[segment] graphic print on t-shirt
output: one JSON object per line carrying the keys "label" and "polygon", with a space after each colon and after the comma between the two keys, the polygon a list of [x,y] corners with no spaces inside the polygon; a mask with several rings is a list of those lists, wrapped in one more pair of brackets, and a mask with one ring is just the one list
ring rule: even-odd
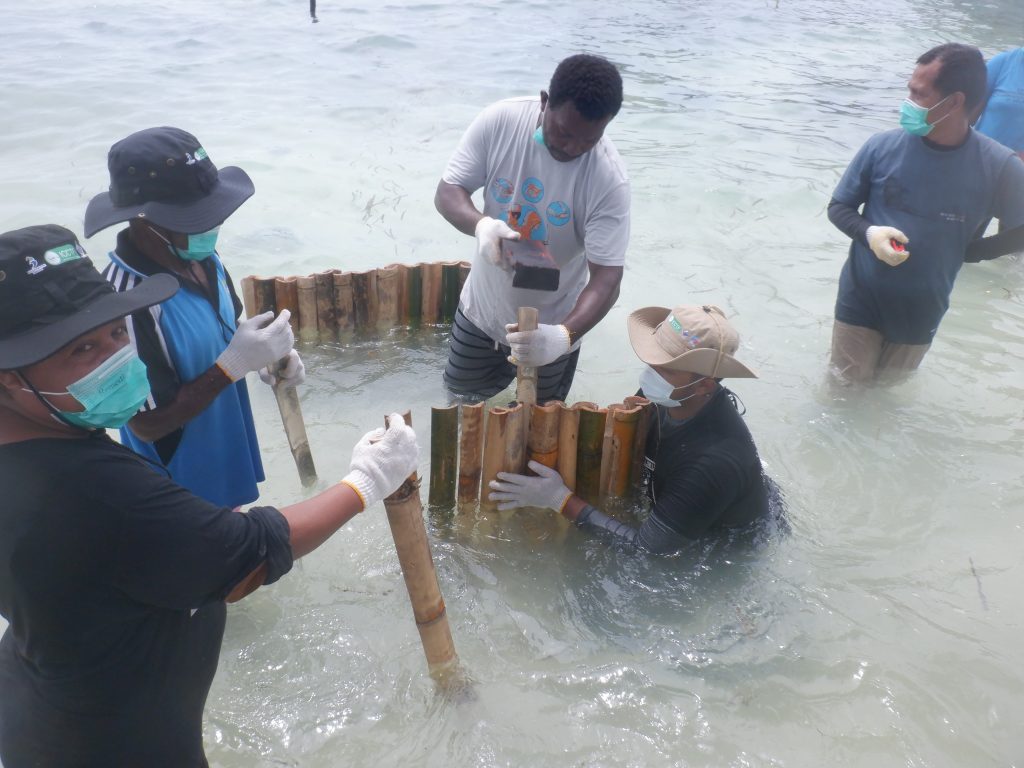
{"label": "graphic print on t-shirt", "polygon": [[[494,200],[503,206],[501,217],[509,226],[520,233],[522,240],[548,241],[548,225],[555,227],[564,227],[571,219],[571,208],[566,202],[558,200],[550,202],[544,209],[545,185],[539,178],[531,176],[524,180],[519,189],[519,193],[524,202],[520,204],[511,205],[516,193],[514,185],[509,179],[502,177],[497,178],[492,182],[490,190]],[[510,211],[515,211],[516,215],[510,216]]]}

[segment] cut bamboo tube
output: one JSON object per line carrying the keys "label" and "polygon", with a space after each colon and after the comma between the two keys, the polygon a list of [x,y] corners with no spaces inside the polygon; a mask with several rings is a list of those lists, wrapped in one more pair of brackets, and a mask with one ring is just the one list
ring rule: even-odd
{"label": "cut bamboo tube", "polygon": [[459,413],[458,406],[453,406],[431,409],[431,450],[429,504],[450,508],[455,504],[458,451],[458,421]]}
{"label": "cut bamboo tube", "polygon": [[[313,485],[317,478],[316,469],[313,461],[296,388],[283,386],[279,380],[273,387],[289,446],[298,471],[301,483],[305,486]],[[281,278],[254,278],[253,309],[256,315],[275,309],[275,303],[284,299],[285,305],[280,308],[285,309],[293,296],[291,285],[296,288],[294,295],[297,304],[297,286],[293,277],[291,283]],[[280,371],[280,364],[270,366],[272,375]]]}
{"label": "cut bamboo tube", "polygon": [[[439,586],[423,519],[423,512],[417,474],[413,473],[396,491],[383,500],[418,630],[431,675],[442,680],[456,663],[456,654],[446,614],[446,608]],[[406,422],[411,423],[410,415],[406,414]]]}
{"label": "cut bamboo tube", "polygon": [[495,480],[503,465],[505,452],[505,444],[507,437],[507,420],[508,408],[492,408],[487,412],[483,450],[480,493],[480,511],[495,511],[498,503],[489,499],[491,481]]}
{"label": "cut bamboo tube", "polygon": [[476,506],[480,493],[481,464],[484,432],[483,428],[484,404],[478,403],[471,405],[462,405],[461,410],[461,434],[458,473],[458,498],[461,510]]}
{"label": "cut bamboo tube", "polygon": [[559,454],[559,437],[560,417],[562,408],[560,403],[554,402],[542,406],[535,405],[531,407],[530,427],[527,445],[527,461],[536,461],[548,467],[557,469]]}
{"label": "cut bamboo tube", "polygon": [[399,270],[395,267],[384,267],[376,270],[377,314],[376,327],[386,333],[399,325]]}
{"label": "cut bamboo tube", "polygon": [[351,273],[354,311],[354,326],[357,331],[375,327],[377,317],[376,270]]}
{"label": "cut bamboo tube", "polygon": [[654,405],[646,398],[634,395],[625,398],[624,402],[628,406],[640,406],[640,412],[633,447],[631,463],[631,475],[633,487],[638,487],[642,485],[643,479],[643,469],[647,440],[655,413]]}
{"label": "cut bamboo tube", "polygon": [[[579,419],[579,403],[569,408],[562,402],[559,407],[558,459],[557,466],[563,481],[570,490],[575,490],[577,484],[576,479]],[[596,404],[587,404],[592,405],[596,408]]]}
{"label": "cut bamboo tube", "polygon": [[501,471],[521,474],[526,471],[526,450],[528,417],[529,413],[527,408],[521,404],[517,405],[509,409],[507,420],[508,433],[505,448],[505,460]]}
{"label": "cut bamboo tube", "polygon": [[607,413],[606,409],[594,407],[590,404],[579,404],[579,415],[576,494],[592,505],[600,504],[600,483],[603,447]]}
{"label": "cut bamboo tube", "polygon": [[299,304],[298,283],[296,277],[276,277],[275,282],[275,301],[277,314],[286,309],[290,312],[289,322],[295,335],[299,335]]}
{"label": "cut bamboo tube", "polygon": [[319,339],[316,297],[316,281],[314,276],[301,276],[297,278],[298,296],[298,309],[299,339],[308,342],[315,342]]}
{"label": "cut bamboo tube", "polygon": [[642,409],[640,405],[615,404],[608,407],[608,421],[611,427],[611,454],[609,458],[609,469],[607,483],[601,492],[613,497],[624,497],[630,489],[634,447],[636,432]]}
{"label": "cut bamboo tube", "polygon": [[407,324],[414,328],[419,327],[422,321],[422,309],[423,305],[422,296],[422,264],[416,264],[408,267],[406,271],[405,293],[406,301],[404,309]]}
{"label": "cut bamboo tube", "polygon": [[[391,263],[383,269],[395,271],[395,307],[396,320],[394,324],[395,327],[409,325],[408,312],[408,266],[400,263]],[[383,307],[381,312],[384,312]]]}
{"label": "cut bamboo tube", "polygon": [[319,338],[321,343],[337,340],[337,328],[334,305],[334,284],[332,270],[315,274],[317,323]]}
{"label": "cut bamboo tube", "polygon": [[442,264],[436,263],[426,263],[421,265],[422,289],[421,322],[425,325],[435,325],[439,323],[441,308],[442,276]]}
{"label": "cut bamboo tube", "polygon": [[355,329],[355,315],[352,279],[352,274],[345,272],[337,272],[333,274],[335,322],[336,331],[340,336]]}
{"label": "cut bamboo tube", "polygon": [[453,321],[460,297],[460,261],[442,262],[442,280],[440,322],[449,323]]}
{"label": "cut bamboo tube", "polygon": [[[537,384],[538,372],[536,367],[517,365],[517,401],[528,406],[537,403]],[[518,331],[536,331],[538,323],[538,309],[531,307],[518,307]]]}
{"label": "cut bamboo tube", "polygon": [[255,309],[257,305],[256,300],[256,289],[255,282],[256,278],[253,276],[246,276],[241,280],[240,287],[241,294],[244,310],[247,318],[251,318],[256,314]]}

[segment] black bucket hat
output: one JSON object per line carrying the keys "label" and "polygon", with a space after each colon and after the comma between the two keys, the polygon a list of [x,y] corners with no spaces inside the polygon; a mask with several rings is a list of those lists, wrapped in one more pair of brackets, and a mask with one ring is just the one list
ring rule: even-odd
{"label": "black bucket hat", "polygon": [[206,232],[221,224],[254,193],[254,184],[244,170],[237,167],[217,169],[198,140],[186,131],[172,127],[156,127],[134,133],[113,145],[108,154],[109,190],[94,197],[88,205],[85,216],[85,235],[90,238],[97,232],[114,224],[137,218],[145,219],[173,232],[188,234]]}
{"label": "black bucket hat", "polygon": [[116,292],[97,270],[72,232],[53,224],[29,227],[0,234],[0,370],[15,370],[41,361],[78,337],[114,320],[168,299],[178,290],[178,281],[170,274],[158,274],[147,278],[128,291]]}

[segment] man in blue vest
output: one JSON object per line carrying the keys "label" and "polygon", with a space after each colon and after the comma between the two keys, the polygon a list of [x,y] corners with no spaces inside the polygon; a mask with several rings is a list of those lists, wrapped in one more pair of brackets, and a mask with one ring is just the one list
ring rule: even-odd
{"label": "man in blue vest", "polygon": [[271,312],[239,322],[242,308],[230,278],[215,248],[219,227],[254,191],[253,182],[240,167],[217,169],[197,138],[179,128],[161,127],[139,131],[114,144],[108,155],[110,190],[93,197],[84,216],[87,237],[116,223],[129,222],[119,234],[104,275],[117,291],[129,290],[155,274],[171,274],[183,288],[167,301],[128,316],[130,338],[147,368],[151,394],[142,409],[121,431],[121,441],[142,455],[165,466],[177,483],[215,504],[234,507],[255,501],[264,476],[245,380],[246,373],[259,371],[263,380],[274,383],[265,367],[287,357],[279,377],[293,387],[304,380],[304,368],[296,351],[287,310],[274,318]]}

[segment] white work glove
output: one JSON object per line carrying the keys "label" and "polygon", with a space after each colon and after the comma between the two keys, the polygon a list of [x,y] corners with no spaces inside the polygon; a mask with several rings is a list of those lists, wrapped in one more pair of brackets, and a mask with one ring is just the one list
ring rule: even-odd
{"label": "white work glove", "polygon": [[537,473],[536,477],[503,472],[497,474],[497,480],[491,481],[490,486],[493,490],[489,495],[490,501],[499,501],[498,510],[506,510],[522,507],[546,508],[561,512],[572,493],[564,483],[558,471],[535,461],[530,461],[528,465],[530,469]]}
{"label": "white work glove", "polygon": [[297,351],[293,349],[286,356],[286,363],[275,373],[271,373],[268,367],[261,368],[258,372],[260,379],[269,386],[273,386],[279,382],[285,387],[294,388],[304,383],[305,379],[305,367]]}
{"label": "white work glove", "polygon": [[887,226],[869,226],[866,232],[866,236],[869,246],[877,258],[891,266],[897,266],[905,261],[910,255],[909,250],[896,250],[889,241],[894,240],[905,245],[910,241],[903,232],[895,228]]}
{"label": "white work glove", "polygon": [[512,229],[503,221],[485,216],[478,221],[475,230],[477,257],[485,259],[494,265],[507,269],[508,267],[502,254],[501,240],[520,240],[520,233]]}
{"label": "white work glove", "polygon": [[364,435],[353,449],[349,473],[340,481],[354,489],[362,500],[364,510],[376,504],[399,488],[406,479],[417,469],[419,450],[414,430],[406,424],[399,413],[388,416],[388,429],[378,428]]}
{"label": "white work glove", "polygon": [[518,324],[509,324],[505,326],[507,332],[506,343],[511,348],[510,363],[527,367],[539,367],[549,364],[570,351],[570,337],[568,329],[563,325],[539,324],[535,331],[518,331]]}
{"label": "white work glove", "polygon": [[290,314],[289,310],[284,310],[271,322],[274,313],[267,312],[240,322],[228,346],[217,359],[216,363],[232,381],[237,381],[249,373],[276,362],[287,355],[294,345],[294,335],[289,323]]}

